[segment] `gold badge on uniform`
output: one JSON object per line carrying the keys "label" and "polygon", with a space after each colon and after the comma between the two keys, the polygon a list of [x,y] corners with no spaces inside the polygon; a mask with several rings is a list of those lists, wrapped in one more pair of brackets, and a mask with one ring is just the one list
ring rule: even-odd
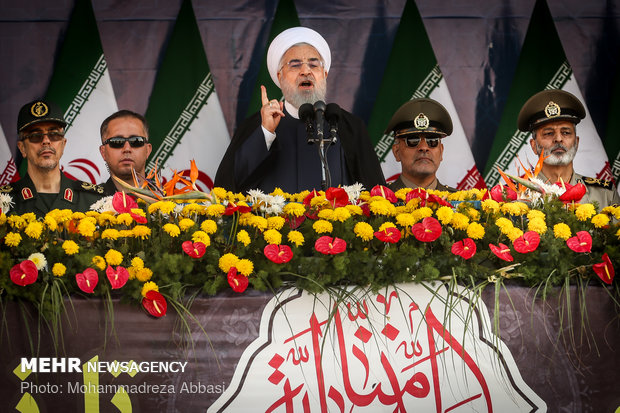
{"label": "gold badge on uniform", "polygon": [[73,202],[73,196],[74,196],[73,192],[70,188],[66,188],[64,192],[64,199],[70,202]]}
{"label": "gold badge on uniform", "polygon": [[21,193],[23,200],[27,200],[33,198],[33,194],[31,190],[31,189],[26,187],[21,190]]}
{"label": "gold badge on uniform", "polygon": [[547,118],[551,118],[559,116],[561,113],[561,109],[558,104],[552,101],[550,101],[545,108],[544,111]]}
{"label": "gold badge on uniform", "polygon": [[37,101],[32,105],[30,110],[32,115],[39,118],[44,116],[48,114],[49,110],[48,106],[43,102],[41,101]]}
{"label": "gold badge on uniform", "polygon": [[428,128],[430,123],[428,118],[425,114],[421,113],[414,119],[414,126],[418,129],[423,130]]}

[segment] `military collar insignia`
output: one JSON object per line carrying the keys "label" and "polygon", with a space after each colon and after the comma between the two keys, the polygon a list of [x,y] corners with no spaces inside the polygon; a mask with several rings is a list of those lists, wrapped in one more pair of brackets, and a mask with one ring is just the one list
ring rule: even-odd
{"label": "military collar insignia", "polygon": [[91,191],[96,192],[100,194],[103,194],[104,192],[104,187],[101,185],[92,184],[87,182],[82,182],[82,188],[88,191]]}
{"label": "military collar insignia", "polygon": [[27,187],[24,187],[21,191],[21,193],[23,200],[27,200],[30,199],[34,197],[31,189]]}
{"label": "military collar insignia", "polygon": [[8,193],[12,192],[13,188],[10,184],[8,184],[1,187],[0,188],[0,193]]}
{"label": "military collar insignia", "polygon": [[66,188],[64,192],[63,198],[68,201],[71,202],[73,202],[74,193],[73,193],[72,189],[68,188]]}
{"label": "military collar insignia", "polygon": [[49,109],[47,105],[43,102],[41,101],[37,101],[31,106],[30,111],[33,116],[37,118],[40,118],[45,116],[49,113]]}
{"label": "military collar insignia", "polygon": [[612,182],[605,180],[588,177],[583,177],[583,182],[588,185],[601,187],[604,188],[611,189],[612,187]]}
{"label": "military collar insignia", "polygon": [[558,104],[552,101],[549,101],[544,110],[545,114],[547,118],[553,118],[559,116],[561,113],[561,109]]}
{"label": "military collar insignia", "polygon": [[420,130],[424,130],[428,128],[430,124],[430,122],[428,118],[424,113],[420,113],[414,120],[414,124],[415,128]]}

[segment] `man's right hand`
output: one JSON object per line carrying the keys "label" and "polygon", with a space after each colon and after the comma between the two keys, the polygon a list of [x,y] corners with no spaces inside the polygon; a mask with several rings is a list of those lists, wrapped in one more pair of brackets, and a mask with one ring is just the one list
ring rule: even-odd
{"label": "man's right hand", "polygon": [[284,103],[279,101],[275,99],[269,100],[267,96],[266,88],[261,84],[261,98],[262,102],[261,113],[261,123],[264,128],[270,132],[274,133],[282,117],[284,117],[283,106]]}

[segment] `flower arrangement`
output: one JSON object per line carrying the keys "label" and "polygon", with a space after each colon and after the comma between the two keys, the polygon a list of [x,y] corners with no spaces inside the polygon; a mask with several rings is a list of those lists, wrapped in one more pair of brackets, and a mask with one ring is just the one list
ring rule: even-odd
{"label": "flower arrangement", "polygon": [[165,316],[169,302],[177,303],[192,292],[211,295],[228,288],[241,294],[249,287],[260,290],[274,290],[287,285],[316,292],[340,285],[359,285],[375,290],[392,283],[443,280],[474,287],[514,279],[525,285],[546,287],[584,280],[612,285],[614,277],[614,264],[620,260],[620,207],[607,207],[598,212],[593,204],[564,203],[555,196],[535,204],[508,200],[502,195],[493,199],[487,190],[473,190],[454,193],[405,189],[395,192],[381,185],[364,192],[360,184],[349,187],[291,194],[277,190],[268,195],[256,190],[243,195],[216,188],[209,194],[188,191],[169,197],[148,195],[145,189],[133,192],[147,203],[120,192],[93,205],[93,210],[85,213],[55,209],[39,220],[34,214],[12,215],[0,214],[0,289],[4,298],[27,300],[38,304],[42,312],[54,310],[54,295],[113,296],[139,303],[153,317]]}

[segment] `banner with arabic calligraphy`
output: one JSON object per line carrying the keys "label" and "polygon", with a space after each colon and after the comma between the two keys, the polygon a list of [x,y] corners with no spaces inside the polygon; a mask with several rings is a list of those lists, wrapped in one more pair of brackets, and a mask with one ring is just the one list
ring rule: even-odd
{"label": "banner with arabic calligraphy", "polygon": [[[0,333],[0,396],[2,411],[39,412],[141,412],[268,411],[342,411],[413,411],[436,412],[582,411],[613,412],[620,406],[620,394],[615,390],[620,379],[616,346],[620,341],[620,329],[613,294],[601,287],[589,286],[584,292],[571,287],[568,306],[565,294],[557,290],[544,300],[534,298],[529,288],[509,286],[496,293],[490,285],[477,301],[464,291],[455,296],[443,288],[434,297],[425,286],[411,284],[375,294],[342,294],[337,314],[328,319],[333,302],[325,295],[313,297],[290,290],[277,296],[252,290],[242,294],[230,292],[195,299],[190,308],[198,323],[190,323],[190,336],[181,334],[179,319],[170,308],[166,316],[156,320],[130,306],[113,299],[114,320],[110,319],[105,301],[75,297],[66,303],[67,313],[56,336],[36,321],[36,309],[13,302],[2,302],[2,326]],[[488,329],[497,310],[501,340]],[[578,295],[585,294],[583,307]]]}

